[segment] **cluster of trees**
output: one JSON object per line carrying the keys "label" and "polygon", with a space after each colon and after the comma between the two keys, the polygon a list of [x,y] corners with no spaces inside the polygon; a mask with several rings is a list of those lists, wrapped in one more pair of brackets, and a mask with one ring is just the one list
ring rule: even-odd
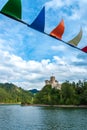
{"label": "cluster of trees", "polygon": [[65,81],[67,82],[62,83],[61,90],[56,89],[51,87],[51,85],[44,86],[41,91],[35,91],[37,90],[29,91],[25,90],[12,84],[6,83],[4,84],[0,83],[0,103],[13,103],[30,104],[40,104],[57,105],[87,105],[87,81],[78,81],[78,83],[72,82],[71,84],[69,81]]}
{"label": "cluster of trees", "polygon": [[30,104],[32,101],[32,94],[30,92],[18,87],[13,84],[5,83],[6,84],[0,83],[0,103],[20,103],[24,104],[25,103]]}
{"label": "cluster of trees", "polygon": [[83,81],[83,82],[79,80],[78,83],[73,82],[71,83],[68,81],[67,81],[63,83],[62,84],[61,90],[56,89],[51,87],[51,85],[44,86],[42,90],[40,92],[35,95],[34,99],[34,103],[38,104],[42,104],[57,105],[64,105],[62,104],[67,105],[87,105],[87,82],[85,81]]}

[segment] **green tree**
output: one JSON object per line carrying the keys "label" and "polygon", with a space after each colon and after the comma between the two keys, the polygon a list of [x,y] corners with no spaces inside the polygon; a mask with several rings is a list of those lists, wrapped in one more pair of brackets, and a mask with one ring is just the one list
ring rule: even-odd
{"label": "green tree", "polygon": [[78,104],[78,100],[77,96],[75,92],[75,86],[72,86],[74,85],[68,82],[64,82],[62,85],[61,89],[62,99],[62,104],[70,105],[71,104]]}
{"label": "green tree", "polygon": [[44,86],[42,90],[37,94],[36,95],[34,99],[34,103],[41,104],[45,104],[54,105],[59,104],[60,98],[59,90],[56,89],[51,87],[51,85],[48,85]]}

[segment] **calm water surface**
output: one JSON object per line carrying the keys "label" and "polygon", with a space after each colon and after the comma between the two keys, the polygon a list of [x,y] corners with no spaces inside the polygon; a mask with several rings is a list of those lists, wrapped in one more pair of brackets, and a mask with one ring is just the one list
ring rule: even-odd
{"label": "calm water surface", "polygon": [[65,108],[66,109],[62,108],[44,107],[40,107],[24,106],[23,107],[19,105],[0,105],[0,130],[87,130],[87,109],[79,109],[73,108],[75,109]]}

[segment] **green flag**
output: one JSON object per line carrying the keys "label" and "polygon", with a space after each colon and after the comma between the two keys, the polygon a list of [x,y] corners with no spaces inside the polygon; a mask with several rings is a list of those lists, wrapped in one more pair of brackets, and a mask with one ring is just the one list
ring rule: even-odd
{"label": "green flag", "polygon": [[21,19],[21,11],[22,13],[21,8],[21,0],[9,0],[5,5],[0,12],[1,13],[5,15],[14,19],[19,20]]}

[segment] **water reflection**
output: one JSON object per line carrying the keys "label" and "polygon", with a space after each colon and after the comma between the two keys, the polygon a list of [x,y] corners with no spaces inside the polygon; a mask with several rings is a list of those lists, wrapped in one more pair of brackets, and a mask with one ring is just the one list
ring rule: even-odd
{"label": "water reflection", "polygon": [[[86,120],[87,116],[87,110],[85,109],[67,108],[63,108],[47,107],[43,107],[39,108],[40,110],[40,114],[41,114],[40,116],[42,117],[41,120],[42,118],[41,122],[45,125],[43,126],[47,126],[45,127],[49,129],[46,130],[86,130],[87,128],[87,126],[84,125],[87,123],[87,118]],[[42,114],[43,116],[43,117],[41,116]]]}
{"label": "water reflection", "polygon": [[5,106],[0,106],[0,130],[86,130],[87,128],[87,109],[62,109],[54,107],[33,107],[31,106],[23,107],[16,105],[9,105]]}

